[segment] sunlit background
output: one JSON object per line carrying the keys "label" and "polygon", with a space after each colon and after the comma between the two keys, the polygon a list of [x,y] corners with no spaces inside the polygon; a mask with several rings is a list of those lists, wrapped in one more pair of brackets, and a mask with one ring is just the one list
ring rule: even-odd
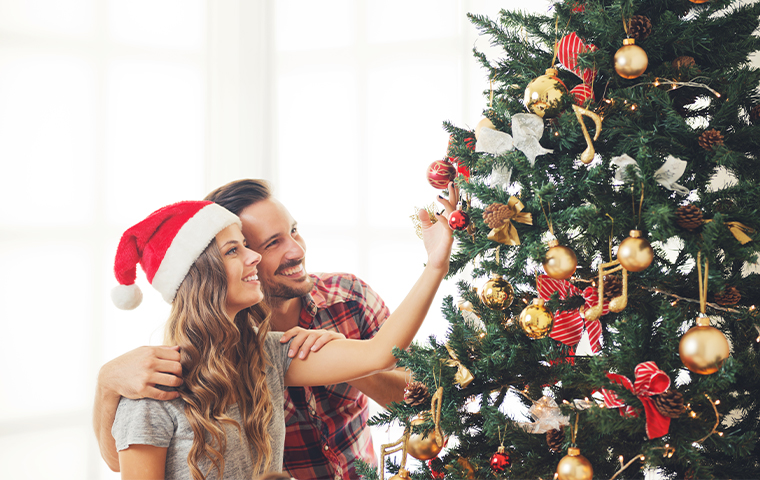
{"label": "sunlit background", "polygon": [[[459,0],[0,0],[0,320],[0,477],[4,479],[115,479],[99,455],[91,425],[91,411],[98,368],[104,363],[137,346],[160,343],[168,307],[140,276],[145,301],[136,311],[120,312],[110,302],[113,257],[120,232],[163,205],[184,199],[198,199],[220,184],[243,177],[266,178],[297,220],[308,245],[308,270],[356,273],[378,291],[393,310],[421,271],[426,255],[409,219],[415,208],[431,204],[438,193],[424,180],[427,164],[445,155],[448,139],[442,121],[473,128],[487,105],[488,78],[472,57],[473,46],[495,58],[505,53],[491,47],[466,19],[467,11],[494,17],[500,8],[546,11],[548,2]],[[447,326],[437,308],[443,296],[456,293],[451,282],[444,286],[418,338],[445,335]],[[399,431],[375,428],[376,446],[397,439]]]}

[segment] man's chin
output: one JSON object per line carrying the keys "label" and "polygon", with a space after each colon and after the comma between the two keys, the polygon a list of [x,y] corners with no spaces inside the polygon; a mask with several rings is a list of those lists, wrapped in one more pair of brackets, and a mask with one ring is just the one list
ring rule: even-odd
{"label": "man's chin", "polygon": [[305,274],[301,279],[287,282],[288,283],[278,283],[274,285],[263,285],[265,298],[273,299],[278,298],[284,300],[302,297],[310,292],[313,287],[313,281],[311,277]]}

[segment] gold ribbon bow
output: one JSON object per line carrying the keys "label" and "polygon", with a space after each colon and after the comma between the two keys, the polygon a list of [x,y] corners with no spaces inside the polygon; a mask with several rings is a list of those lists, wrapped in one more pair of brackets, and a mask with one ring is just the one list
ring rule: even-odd
{"label": "gold ribbon bow", "polygon": [[508,215],[504,220],[502,225],[491,230],[486,238],[508,245],[520,245],[519,237],[517,232],[511,221],[532,225],[532,213],[522,212],[524,206],[518,198],[511,196],[507,204],[508,209]]}
{"label": "gold ribbon bow", "polygon": [[725,224],[730,231],[741,244],[745,244],[753,240],[746,234],[750,234],[754,233],[754,229],[746,226],[739,222],[725,222]]}
{"label": "gold ribbon bow", "polygon": [[[724,222],[724,224],[738,241],[743,245],[753,240],[747,235],[755,232],[755,230],[739,222],[732,221],[730,222]],[[713,221],[711,219],[703,221],[705,224]]]}
{"label": "gold ribbon bow", "polygon": [[452,348],[447,344],[445,346],[451,358],[445,362],[447,366],[456,367],[457,371],[454,378],[455,382],[461,385],[462,388],[466,388],[474,379],[474,377],[470,371],[463,365],[461,364]]}

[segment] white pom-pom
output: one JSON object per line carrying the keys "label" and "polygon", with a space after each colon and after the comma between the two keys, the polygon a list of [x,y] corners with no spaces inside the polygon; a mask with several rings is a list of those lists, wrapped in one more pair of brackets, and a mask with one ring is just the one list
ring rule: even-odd
{"label": "white pom-pom", "polygon": [[111,292],[111,298],[116,307],[123,310],[131,310],[139,306],[142,300],[143,296],[141,291],[137,284],[133,284],[131,285],[119,285],[113,288]]}

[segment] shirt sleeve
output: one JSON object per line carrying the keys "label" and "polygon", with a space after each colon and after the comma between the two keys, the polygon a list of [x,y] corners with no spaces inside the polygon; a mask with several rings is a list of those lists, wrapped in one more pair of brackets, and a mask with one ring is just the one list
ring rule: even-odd
{"label": "shirt sleeve", "polygon": [[174,435],[176,424],[171,414],[167,408],[169,402],[165,402],[151,399],[144,399],[134,400],[122,398],[118,406],[116,416],[112,428],[112,434],[115,440],[117,452],[123,450],[134,444],[139,444],[167,448]]}
{"label": "shirt sleeve", "polygon": [[[280,379],[280,383],[284,386],[284,377],[290,365],[292,358],[288,357],[287,353],[290,347],[291,340],[283,344],[279,342],[284,332],[269,332],[265,341],[265,346],[270,364]],[[270,375],[269,371],[266,375]]]}
{"label": "shirt sleeve", "polygon": [[390,311],[382,299],[371,287],[361,280],[357,278],[355,281],[355,288],[359,289],[359,293],[363,300],[363,304],[364,314],[360,316],[357,322],[362,334],[362,339],[370,339],[377,333],[384,322],[390,315]]}

